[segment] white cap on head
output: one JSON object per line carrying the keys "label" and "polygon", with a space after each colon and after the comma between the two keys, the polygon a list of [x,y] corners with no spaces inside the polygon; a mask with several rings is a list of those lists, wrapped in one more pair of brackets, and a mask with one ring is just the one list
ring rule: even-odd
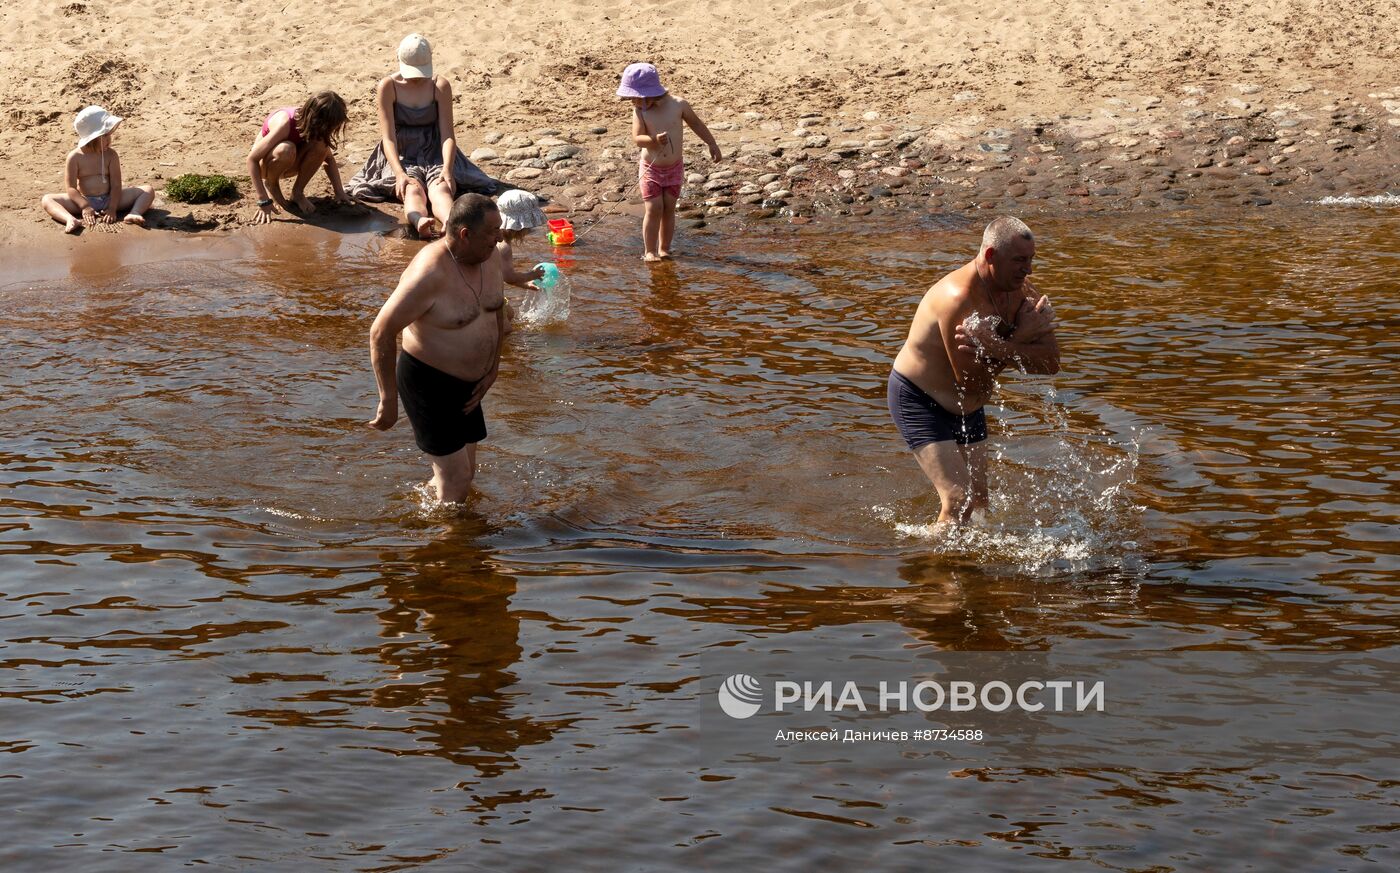
{"label": "white cap on head", "polygon": [[497,205],[502,218],[502,229],[507,231],[522,230],[546,225],[547,218],[540,208],[540,202],[534,194],[518,189],[513,189],[498,195]]}
{"label": "white cap on head", "polygon": [[399,45],[397,54],[400,64],[400,74],[404,79],[423,78],[431,78],[433,74],[431,46],[426,38],[416,33],[412,33],[405,37]]}
{"label": "white cap on head", "polygon": [[92,141],[114,130],[123,119],[108,112],[102,107],[94,105],[85,108],[78,113],[74,122],[74,126],[79,138],[78,147],[84,146]]}

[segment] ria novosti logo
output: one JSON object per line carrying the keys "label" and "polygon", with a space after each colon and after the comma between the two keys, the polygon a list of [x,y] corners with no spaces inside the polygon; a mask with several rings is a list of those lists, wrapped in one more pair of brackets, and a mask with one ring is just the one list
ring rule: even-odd
{"label": "ria novosti logo", "polygon": [[762,686],[755,678],[747,674],[740,673],[729,676],[721,686],[718,692],[719,704],[725,713],[734,719],[746,719],[757,713],[761,707],[763,701]]}
{"label": "ria novosti logo", "polygon": [[[802,682],[779,680],[774,683],[773,710],[779,713],[790,710],[837,712],[849,711],[868,712],[933,712],[937,711],[966,712],[980,709],[998,713],[1014,708],[1024,712],[1105,711],[1105,681],[1062,680],[1026,680],[1015,686],[1000,680],[978,683],[970,681],[879,682],[876,688],[864,690],[855,682]],[[764,703],[764,686],[748,673],[730,675],[716,692],[721,709],[733,719],[747,719],[758,713]]]}

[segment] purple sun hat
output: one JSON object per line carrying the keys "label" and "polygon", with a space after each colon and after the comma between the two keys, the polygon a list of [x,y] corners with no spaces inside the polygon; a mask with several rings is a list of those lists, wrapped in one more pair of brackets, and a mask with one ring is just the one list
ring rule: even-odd
{"label": "purple sun hat", "polygon": [[617,94],[621,98],[649,98],[663,96],[667,91],[661,84],[658,72],[654,66],[648,63],[640,62],[629,65],[623,72]]}

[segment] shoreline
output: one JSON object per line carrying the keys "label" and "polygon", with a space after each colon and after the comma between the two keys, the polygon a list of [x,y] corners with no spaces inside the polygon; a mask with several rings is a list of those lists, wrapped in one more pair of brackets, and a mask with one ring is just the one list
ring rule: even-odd
{"label": "shoreline", "polygon": [[[992,211],[1026,215],[1209,206],[1297,205],[1331,196],[1367,197],[1400,191],[1400,91],[1376,91],[1354,96],[1298,84],[1274,94],[1249,85],[1224,86],[1211,93],[1190,85],[1174,96],[1111,100],[1080,113],[1000,122],[975,111],[939,120],[877,112],[770,115],[751,110],[734,117],[713,114],[707,120],[725,155],[720,165],[710,164],[695,136],[686,137],[687,181],[679,211],[683,229],[731,219],[807,221],[815,217]],[[493,130],[462,136],[464,150],[488,175],[541,194],[587,224],[590,215],[639,210],[635,159],[623,122],[521,131]],[[255,211],[245,179],[239,201],[188,206],[167,200],[158,186],[151,229],[206,235],[247,226]],[[345,230],[385,230],[401,224],[397,204],[372,204],[364,215],[329,207],[329,187],[322,173],[307,190],[324,214],[312,224]],[[33,210],[6,210],[2,221],[8,245],[28,247],[65,236],[34,204]],[[346,176],[359,164],[341,150]]]}

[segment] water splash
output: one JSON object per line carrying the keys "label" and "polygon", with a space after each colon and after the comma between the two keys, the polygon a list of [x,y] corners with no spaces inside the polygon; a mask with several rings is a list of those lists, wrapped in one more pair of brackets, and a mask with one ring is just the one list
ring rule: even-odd
{"label": "water splash", "polygon": [[1047,576],[1111,568],[1132,570],[1141,562],[1136,554],[1139,518],[1144,509],[1133,494],[1143,434],[1136,431],[1117,435],[1075,427],[1052,385],[1037,385],[1022,393],[1038,400],[1031,425],[1016,425],[1025,415],[1003,414],[988,444],[990,507],[986,514],[965,525],[900,522],[890,513],[895,529],[904,536],[929,540],[935,554],[973,561],[982,566],[1008,566],[1028,575]]}
{"label": "water splash", "polygon": [[529,289],[519,308],[518,322],[534,327],[541,327],[561,323],[569,320],[572,288],[568,275],[558,271],[549,287],[537,287]]}
{"label": "water splash", "polygon": [[1329,206],[1333,205],[1350,206],[1400,206],[1400,194],[1389,193],[1370,196],[1356,196],[1348,195],[1323,197],[1316,202],[1320,205]]}

